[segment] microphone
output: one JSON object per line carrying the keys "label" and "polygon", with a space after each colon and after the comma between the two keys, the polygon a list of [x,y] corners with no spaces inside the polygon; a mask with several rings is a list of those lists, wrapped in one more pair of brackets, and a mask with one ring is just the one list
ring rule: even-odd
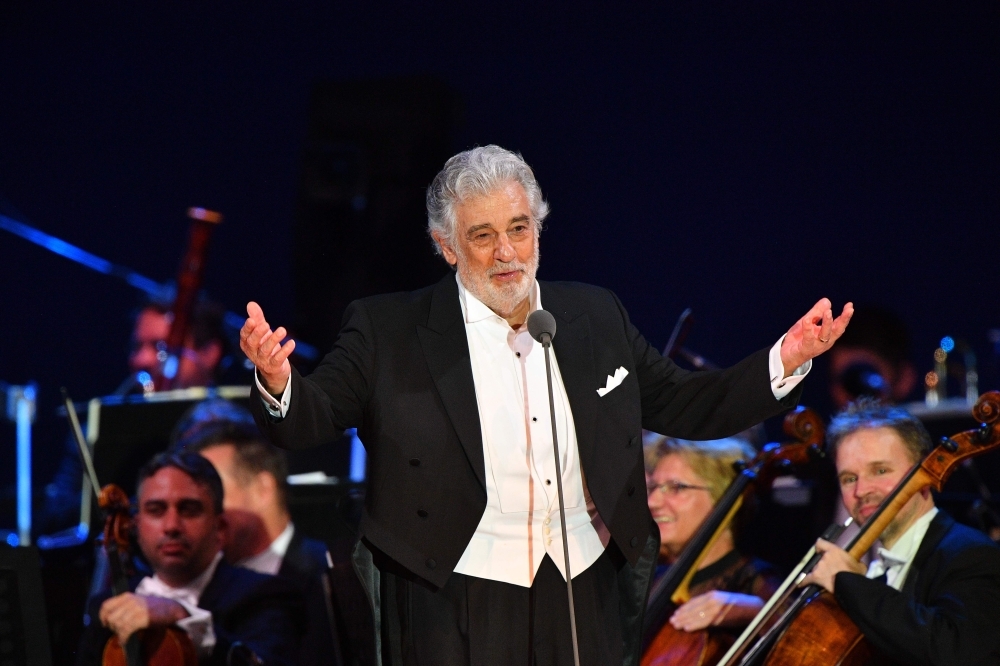
{"label": "microphone", "polygon": [[574,600],[571,577],[563,491],[554,402],[550,355],[551,343],[556,331],[556,323],[552,314],[544,310],[537,310],[528,315],[527,322],[529,334],[544,347],[545,355],[546,373],[549,401],[556,480],[563,549],[571,632],[575,666],[580,666],[579,652]]}
{"label": "microphone", "polygon": [[545,346],[549,345],[554,337],[556,332],[556,323],[552,314],[544,310],[536,310],[529,315],[527,319],[527,323],[529,334],[536,340]]}

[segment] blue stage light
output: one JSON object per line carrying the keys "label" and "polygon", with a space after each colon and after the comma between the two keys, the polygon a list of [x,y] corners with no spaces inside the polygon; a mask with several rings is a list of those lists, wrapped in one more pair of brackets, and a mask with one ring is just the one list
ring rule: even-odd
{"label": "blue stage light", "polygon": [[954,339],[950,336],[946,336],[941,340],[940,345],[941,349],[947,353],[950,353],[954,349],[955,345]]}

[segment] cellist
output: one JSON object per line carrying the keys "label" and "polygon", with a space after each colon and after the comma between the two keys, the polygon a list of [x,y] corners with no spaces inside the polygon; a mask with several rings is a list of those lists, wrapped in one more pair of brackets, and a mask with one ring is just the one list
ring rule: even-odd
{"label": "cellist", "polygon": [[77,661],[78,666],[100,666],[107,641],[114,633],[123,645],[132,634],[154,626],[176,626],[185,631],[194,643],[200,664],[225,665],[232,645],[241,642],[268,665],[295,665],[298,645],[301,605],[301,595],[278,578],[230,566],[221,559],[225,526],[222,483],[212,464],[196,453],[183,452],[158,454],[139,472],[135,525],[139,548],[152,570],[150,575],[129,580],[129,591],[115,596],[103,595],[91,599]]}
{"label": "cellist", "polygon": [[[817,583],[835,596],[837,602],[873,645],[899,663],[909,665],[970,666],[1000,664],[1000,549],[984,534],[958,523],[936,507],[929,488],[912,496],[882,533],[877,555],[867,567],[833,544],[820,540],[816,547],[824,556],[803,584]],[[862,398],[834,417],[828,430],[828,454],[835,463],[845,506],[856,522],[864,523],[910,469],[932,449],[930,437],[921,423],[904,410]]]}
{"label": "cellist", "polygon": [[[736,475],[734,463],[751,461],[757,453],[749,444],[738,438],[701,442],[695,442],[655,436],[648,439],[644,448],[649,509],[660,531],[661,549],[657,574],[662,574],[681,553]],[[668,620],[676,630],[691,632],[707,629],[725,631],[742,629],[756,614],[782,581],[769,564],[745,556],[736,549],[733,529],[728,526],[710,548],[690,582],[692,598],[678,608]],[[642,663],[657,663],[654,654],[645,654]]]}

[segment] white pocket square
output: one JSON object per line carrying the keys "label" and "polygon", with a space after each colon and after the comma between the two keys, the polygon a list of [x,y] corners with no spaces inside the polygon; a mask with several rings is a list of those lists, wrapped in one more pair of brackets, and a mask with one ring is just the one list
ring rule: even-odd
{"label": "white pocket square", "polygon": [[597,392],[600,397],[604,396],[612,390],[620,385],[623,380],[629,373],[624,367],[620,367],[616,370],[614,375],[608,375],[606,386],[603,388],[597,389]]}

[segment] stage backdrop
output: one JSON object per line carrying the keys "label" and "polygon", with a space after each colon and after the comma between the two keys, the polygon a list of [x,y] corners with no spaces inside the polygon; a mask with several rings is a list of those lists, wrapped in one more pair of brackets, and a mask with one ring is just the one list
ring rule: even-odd
{"label": "stage backdrop", "polygon": [[[492,142],[517,150],[533,165],[553,209],[542,237],[541,277],[595,282],[615,290],[650,340],[661,346],[682,308],[692,306],[698,319],[688,345],[723,365],[771,343],[821,295],[895,307],[912,328],[918,369],[927,371],[938,339],[947,333],[966,340],[979,351],[985,386],[997,383],[988,330],[1000,328],[996,294],[998,225],[999,5],[994,2],[682,2],[596,8],[510,3],[437,8],[421,3],[202,3],[69,5],[16,0],[0,4],[0,211],[161,281],[174,276],[186,233],[185,209],[192,204],[214,208],[227,215],[213,242],[205,287],[234,311],[256,298],[274,323],[295,323],[304,292],[294,262],[296,211],[313,139],[309,108],[319,91],[382,86],[401,79],[433,81],[451,115],[421,129],[435,138],[429,157]],[[63,427],[51,416],[62,384],[80,399],[112,391],[124,375],[130,313],[138,296],[128,288],[0,231],[0,380],[41,382],[38,476],[49,475]],[[406,184],[413,199],[393,212],[406,234],[357,242],[328,237],[312,256],[348,281],[360,255],[394,259],[377,278],[380,290],[411,286],[411,265],[437,275],[416,201],[433,165],[421,161]],[[0,427],[0,470],[10,470],[12,428]],[[822,404],[824,388],[821,372],[808,383],[806,401]],[[334,284],[339,304],[352,295],[349,282]],[[321,343],[333,333],[309,331]]]}

